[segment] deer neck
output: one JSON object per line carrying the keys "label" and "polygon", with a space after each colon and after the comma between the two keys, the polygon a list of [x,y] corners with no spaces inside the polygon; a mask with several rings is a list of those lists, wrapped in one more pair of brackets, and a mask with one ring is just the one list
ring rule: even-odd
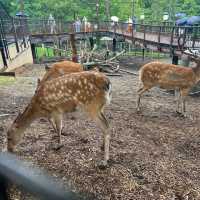
{"label": "deer neck", "polygon": [[17,124],[18,128],[22,130],[25,130],[37,117],[37,113],[33,106],[29,104],[22,113],[19,114],[14,123]]}

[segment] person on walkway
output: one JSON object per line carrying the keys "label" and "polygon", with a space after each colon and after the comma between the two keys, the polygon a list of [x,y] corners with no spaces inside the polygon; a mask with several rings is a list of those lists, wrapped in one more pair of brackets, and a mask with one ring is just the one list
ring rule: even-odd
{"label": "person on walkway", "polygon": [[81,32],[81,22],[79,18],[77,18],[77,20],[75,22],[75,32]]}
{"label": "person on walkway", "polygon": [[51,13],[49,16],[48,23],[47,23],[50,27],[50,32],[51,34],[56,33],[56,22],[53,16],[52,15]]}

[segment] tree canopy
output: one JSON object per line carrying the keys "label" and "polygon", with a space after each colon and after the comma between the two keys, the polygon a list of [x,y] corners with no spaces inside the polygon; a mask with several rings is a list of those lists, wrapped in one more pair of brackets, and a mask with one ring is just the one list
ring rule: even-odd
{"label": "tree canopy", "polygon": [[4,4],[11,15],[14,16],[20,9],[20,2],[24,2],[24,9],[25,13],[32,17],[39,17],[43,18],[48,17],[50,13],[56,18],[61,18],[65,20],[74,20],[77,16],[81,17],[85,16],[89,19],[96,19],[96,6],[99,1],[99,16],[100,20],[107,20],[108,16],[118,16],[122,20],[127,20],[133,14],[138,18],[140,18],[140,15],[144,14],[146,20],[151,20],[162,21],[162,18],[165,11],[169,13],[170,20],[173,20],[175,13],[180,12],[184,12],[189,16],[196,15],[200,15],[200,1],[198,0],[141,0],[5,0],[0,0]]}

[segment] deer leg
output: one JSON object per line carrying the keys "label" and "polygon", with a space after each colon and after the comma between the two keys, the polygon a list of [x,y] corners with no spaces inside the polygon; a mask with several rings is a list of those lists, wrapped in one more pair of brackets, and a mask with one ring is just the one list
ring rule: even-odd
{"label": "deer leg", "polygon": [[180,101],[181,99],[180,90],[175,90],[175,93],[176,103],[177,101],[176,106],[176,112],[179,113],[181,113],[179,111]]}
{"label": "deer leg", "polygon": [[107,166],[109,158],[109,153],[110,139],[110,135],[109,124],[106,118],[103,113],[104,104],[99,106],[98,104],[89,104],[85,109],[86,113],[88,113],[90,117],[98,123],[103,133],[104,137],[103,143],[104,153],[104,160],[101,161],[98,165],[99,168],[103,169]]}
{"label": "deer leg", "polygon": [[58,136],[58,143],[61,144],[61,135],[63,124],[62,122],[63,118],[62,120],[63,117],[61,113],[57,114],[56,113],[55,119],[55,123]]}
{"label": "deer leg", "polygon": [[52,118],[48,118],[49,123],[51,124],[53,128],[56,133],[58,132],[56,127],[55,120]]}
{"label": "deer leg", "polygon": [[49,120],[53,127],[55,131],[58,135],[58,143],[52,146],[54,147],[51,147],[55,150],[57,150],[61,148],[63,146],[61,142],[61,136],[62,128],[62,124],[63,114],[61,112],[55,111],[53,113],[52,111],[51,118],[50,116]]}
{"label": "deer leg", "polygon": [[136,106],[138,113],[140,110],[140,102],[142,94],[151,88],[151,87],[144,86],[137,91],[138,94],[136,102]]}
{"label": "deer leg", "polygon": [[99,167],[106,167],[107,165],[107,163],[109,159],[109,151],[110,141],[110,137],[109,124],[106,118],[103,113],[104,112],[100,112],[98,116],[98,117],[97,121],[99,122],[104,135],[103,148],[104,146],[104,159],[102,163],[100,163]]}
{"label": "deer leg", "polygon": [[189,92],[189,89],[187,88],[182,89],[180,91],[181,95],[182,109],[181,111],[184,116],[186,116],[186,105],[185,104],[186,98]]}

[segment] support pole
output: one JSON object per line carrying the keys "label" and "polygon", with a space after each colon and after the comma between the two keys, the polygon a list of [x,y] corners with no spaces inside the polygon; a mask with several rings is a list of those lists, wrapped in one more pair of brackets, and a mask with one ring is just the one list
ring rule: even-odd
{"label": "support pole", "polygon": [[113,38],[113,50],[114,56],[116,53],[116,45],[117,43],[116,38]]}
{"label": "support pole", "polygon": [[7,66],[7,61],[6,56],[4,50],[3,39],[0,34],[0,51],[2,58],[4,66],[7,67],[8,65]]}
{"label": "support pole", "polygon": [[171,54],[172,52],[172,64],[178,65],[178,55],[175,54],[174,48],[173,47]]}
{"label": "support pole", "polygon": [[75,35],[74,34],[70,34],[70,39],[72,50],[72,61],[77,63],[78,62],[78,58],[77,51],[75,43]]}
{"label": "support pole", "polygon": [[36,51],[35,44],[31,43],[31,48],[33,60],[35,63],[36,58],[37,59],[36,55]]}
{"label": "support pole", "polygon": [[90,47],[91,51],[94,47],[94,41],[93,37],[89,37]]}

